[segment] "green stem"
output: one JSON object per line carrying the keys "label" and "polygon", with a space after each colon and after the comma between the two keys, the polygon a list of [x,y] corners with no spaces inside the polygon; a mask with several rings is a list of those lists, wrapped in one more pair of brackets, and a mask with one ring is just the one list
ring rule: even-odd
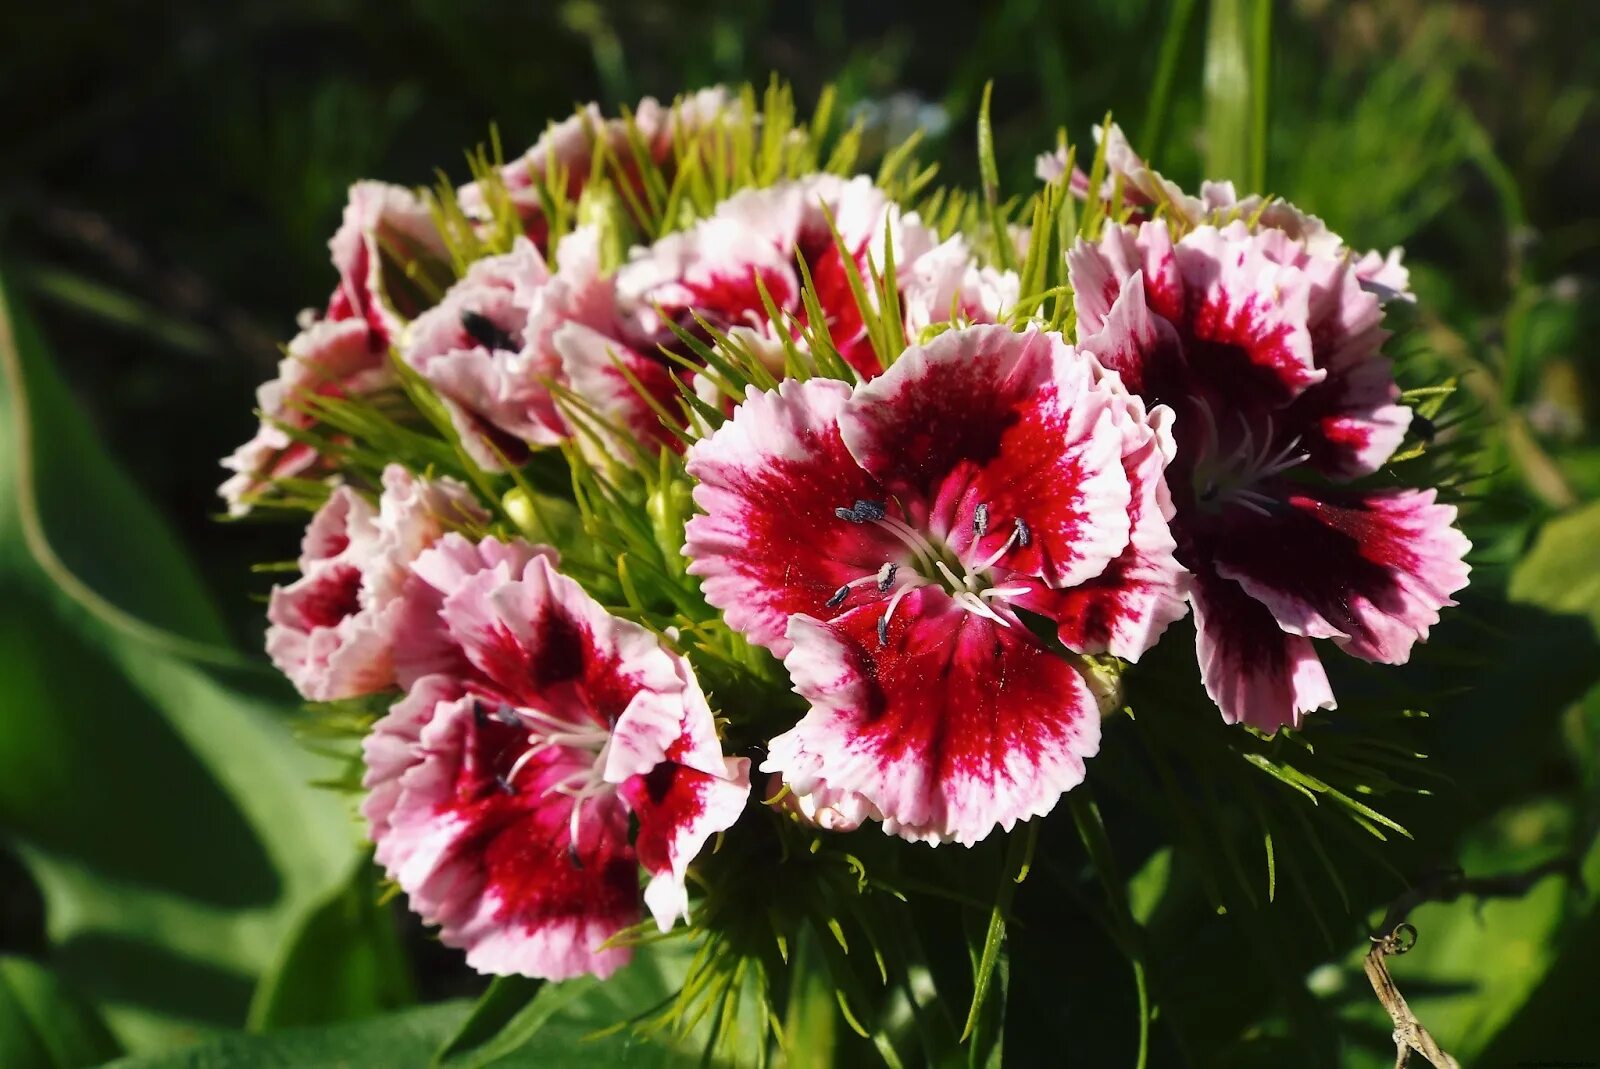
{"label": "green stem", "polygon": [[1142,129],[1142,150],[1146,159],[1160,159],[1164,145],[1165,129],[1178,67],[1196,4],[1195,0],[1173,0],[1160,48],[1156,74]]}

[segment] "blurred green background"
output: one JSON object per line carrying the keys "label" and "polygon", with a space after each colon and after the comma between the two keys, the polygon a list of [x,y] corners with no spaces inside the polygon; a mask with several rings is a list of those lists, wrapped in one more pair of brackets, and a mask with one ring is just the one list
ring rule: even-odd
{"label": "blurred green background", "polygon": [[[1412,683],[1444,694],[1422,745],[1448,782],[1408,811],[1422,847],[1394,856],[1403,877],[1457,863],[1475,875],[1570,859],[1569,873],[1539,882],[1527,896],[1427,906],[1416,915],[1424,941],[1394,972],[1426,1024],[1467,1065],[1599,1064],[1600,913],[1575,871],[1600,887],[1600,4],[1107,0],[919,3],[14,2],[0,15],[0,261],[16,354],[0,389],[0,1066],[85,1065],[251,1028],[351,1019],[479,988],[454,962],[377,898],[351,844],[349,802],[305,785],[327,770],[291,740],[285,688],[260,669],[260,600],[272,578],[250,564],[290,557],[297,532],[263,524],[216,525],[217,460],[251,433],[254,386],[271,374],[297,310],[320,303],[333,284],[325,252],[349,183],[360,176],[430,184],[441,167],[456,180],[494,122],[509,152],[580,101],[625,102],[775,72],[808,104],[828,81],[890,142],[921,126],[944,179],[972,183],[975,111],[989,79],[1003,188],[1029,190],[1034,155],[1112,111],[1162,172],[1190,185],[1238,156],[1217,143],[1215,78],[1231,58],[1207,35],[1220,16],[1268,42],[1240,58],[1267,91],[1248,106],[1264,122],[1264,188],[1323,216],[1356,249],[1404,244],[1434,377],[1458,376],[1477,437],[1465,521],[1477,547],[1467,608],[1438,632]],[[1353,963],[1368,914],[1398,890],[1357,872],[1354,883],[1387,886],[1339,908],[1332,934],[1282,953],[1281,975],[1262,976],[1245,948],[1198,939],[1151,976],[1159,1006],[1154,1065],[1393,1064],[1386,1023]],[[1091,1034],[1124,966],[1085,946],[1083,973],[1012,1004]],[[1121,1063],[1129,1035],[1077,1040],[1083,1065]],[[1072,974],[1076,932],[1055,933]]]}

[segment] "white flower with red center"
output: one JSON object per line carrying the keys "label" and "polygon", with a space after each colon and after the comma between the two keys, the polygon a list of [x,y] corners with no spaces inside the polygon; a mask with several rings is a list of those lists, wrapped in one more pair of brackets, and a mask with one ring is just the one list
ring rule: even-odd
{"label": "white flower with red center", "polygon": [[[500,178],[528,237],[542,250],[548,246],[549,228],[540,191],[557,169],[565,175],[564,195],[576,202],[592,177],[597,144],[603,144],[610,164],[605,173],[614,181],[626,180],[641,203],[646,196],[627,120],[605,118],[598,104],[588,103],[567,119],[551,125],[522,156],[500,168]],[[667,108],[652,97],[644,97],[631,114],[640,147],[652,166],[662,169],[662,178],[670,185],[685,151],[682,142],[715,125],[720,116],[737,117],[740,103],[719,85],[686,95]],[[486,222],[490,213],[480,183],[471,182],[456,191],[459,204],[470,219]]]}
{"label": "white flower with red center", "polygon": [[543,257],[529,240],[519,237],[511,252],[475,262],[438,304],[414,321],[401,351],[403,359],[427,379],[445,405],[467,453],[485,470],[500,470],[502,456],[516,463],[526,459],[527,447],[554,444],[569,436],[547,385],[560,374],[559,362],[550,349],[529,336],[529,318],[551,276]]}
{"label": "white flower with red center", "polygon": [[376,181],[364,181],[353,184],[340,227],[328,243],[340,280],[328,304],[326,319],[335,321],[353,319],[366,322],[373,335],[375,349],[382,350],[397,340],[404,325],[434,303],[438,290],[448,284],[452,276],[449,253],[426,204],[410,190]]}
{"label": "white flower with red center", "polygon": [[1202,679],[1226,719],[1269,731],[1299,722],[1302,713],[1335,705],[1331,689],[1311,639],[1331,639],[1346,652],[1371,662],[1402,663],[1467,581],[1467,540],[1453,526],[1456,508],[1438,503],[1433,489],[1359,489],[1343,485],[1378,470],[1401,443],[1410,419],[1383,355],[1380,298],[1362,285],[1354,263],[1271,230],[1253,233],[1242,223],[1193,229],[1174,246],[1165,221],[1109,229],[1097,246],[1081,244],[1069,254],[1081,343],[1148,403],[1169,405],[1176,413],[1177,457],[1170,470],[1180,560],[1197,575],[1193,593]]}
{"label": "white flower with red center", "polygon": [[268,609],[267,653],[305,698],[319,702],[381,692],[397,683],[396,641],[407,631],[408,596],[413,583],[409,567],[420,553],[454,526],[486,523],[487,517],[466,487],[448,478],[430,482],[416,478],[399,465],[391,465],[383,472],[383,491],[376,508],[349,486],[336,487],[308,525],[299,562],[302,578],[272,591]]}
{"label": "white flower with red center", "polygon": [[780,335],[760,296],[763,286],[780,314],[796,321],[783,324],[796,340],[807,317],[802,298],[802,263],[813,282],[832,343],[861,377],[870,378],[882,371],[852,291],[847,265],[852,263],[870,291],[869,259],[884,270],[886,238],[893,243],[903,315],[910,330],[949,320],[953,311],[976,321],[994,321],[1016,298],[1016,276],[978,268],[960,237],[943,243],[912,213],[903,213],[866,178],[847,180],[826,174],[737,193],[695,227],[638,250],[615,277],[616,320],[610,329],[577,323],[563,326],[552,335],[570,383],[610,421],[644,441],[672,441],[650,399],[671,412],[678,408],[674,376],[694,377],[660,353],[662,348],[688,358],[693,352],[673,333],[672,326],[703,335],[696,316],[716,329],[739,336],[773,361],[772,371],[782,375]]}
{"label": "white flower with red center", "polygon": [[[1147,220],[1155,208],[1163,206],[1167,216],[1180,222],[1185,228],[1247,220],[1259,232],[1281,231],[1288,239],[1301,242],[1313,256],[1332,258],[1348,255],[1342,238],[1328,228],[1322,220],[1282,200],[1269,200],[1256,193],[1240,198],[1231,181],[1203,181],[1199,197],[1192,196],[1154,170],[1134,150],[1117,123],[1093,128],[1097,144],[1103,142],[1107,176],[1100,195],[1109,204],[1120,180],[1123,205],[1134,209],[1134,221]],[[1403,250],[1395,247],[1387,255],[1371,250],[1353,258],[1352,273],[1359,282],[1383,299],[1415,300],[1409,289],[1409,273],[1402,263]],[[1064,148],[1037,158],[1035,174],[1042,181],[1056,181],[1065,174],[1066,156]],[[1088,177],[1076,167],[1068,178],[1071,191],[1080,198],[1089,196]]]}
{"label": "white flower with red center", "polygon": [[1094,361],[1051,334],[978,325],[951,331],[907,352],[881,377],[854,388],[832,380],[788,381],[768,394],[752,392],[727,424],[689,451],[687,465],[702,514],[689,521],[685,551],[708,599],[734,628],[781,657],[812,711],[772,743],[763,770],[780,774],[796,793],[855,820],[865,811],[905,838],[974,843],[995,828],[1049,812],[1061,794],[1078,783],[1100,740],[1097,700],[1078,663],[1051,650],[1024,622],[1020,609],[1052,618],[1067,649],[1136,659],[1183,610],[1184,577],[1166,530],[1162,472],[1171,450],[1165,409],[1149,413]]}
{"label": "white flower with red center", "polygon": [[255,435],[220,463],[234,473],[218,488],[232,516],[247,515],[259,497],[269,492],[275,479],[312,478],[328,474],[329,465],[315,446],[292,436],[289,429],[310,431],[318,421],[307,405],[315,398],[342,399],[369,395],[395,384],[385,349],[373,350],[368,324],[360,320],[315,322],[289,343],[276,377],[257,389],[257,406],[263,418]]}
{"label": "white flower with red center", "polygon": [[[458,657],[452,669],[419,679],[365,741],[368,798],[363,808],[381,863],[447,945],[466,949],[468,963],[483,972],[563,979],[585,973],[607,976],[629,958],[627,946],[606,944],[640,919],[639,867],[652,877],[642,897],[663,932],[687,911],[686,868],[714,834],[731,826],[742,810],[749,790],[747,761],[723,757],[712,716],[690,667],[642,627],[612,616],[538,551],[451,537],[421,556],[415,568],[438,592],[437,616]],[[637,839],[629,844],[629,815],[638,821]]]}
{"label": "white flower with red center", "polygon": [[313,397],[360,398],[396,385],[389,363],[389,344],[398,340],[407,321],[434,302],[428,287],[449,284],[448,254],[425,204],[407,189],[371,181],[353,184],[340,228],[328,244],[340,279],[329,301],[325,318],[310,323],[289,343],[277,377],[258,388],[257,405],[263,419],[255,436],[221,463],[235,473],[218,489],[233,516],[245,516],[276,479],[323,477],[332,467],[313,445],[296,439],[285,429],[312,430],[318,421],[305,405]]}

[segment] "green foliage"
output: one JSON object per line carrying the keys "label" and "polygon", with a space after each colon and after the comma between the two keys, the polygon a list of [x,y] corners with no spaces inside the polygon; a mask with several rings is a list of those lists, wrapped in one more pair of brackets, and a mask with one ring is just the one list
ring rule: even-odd
{"label": "green foliage", "polygon": [[284,939],[279,957],[260,979],[246,1023],[254,1031],[357,1019],[409,1005],[415,1001],[413,986],[390,911],[382,905],[376,870],[365,856],[351,868],[350,878],[320,901],[313,902]]}
{"label": "green foliage", "polygon": [[0,1062],[13,1069],[79,1069],[101,1063],[120,1054],[120,1048],[91,1004],[66,986],[46,968],[20,957],[0,957]]}
{"label": "green foliage", "polygon": [[55,970],[100,1005],[119,1038],[132,1049],[163,1046],[242,1019],[256,979],[272,961],[293,917],[349,869],[356,855],[342,805],[306,786],[321,770],[288,735],[276,686],[266,698],[266,677],[234,667],[242,660],[223,645],[220,624],[182,549],[104,455],[54,373],[39,337],[5,294],[0,309],[0,587],[8,610],[0,620],[0,673],[8,690],[0,712],[0,824],[43,892]]}
{"label": "green foliage", "polygon": [[1557,611],[1585,615],[1600,629],[1600,503],[1592,503],[1565,515],[1554,519],[1543,527],[1533,545],[1514,573],[1508,590],[1512,598]]}

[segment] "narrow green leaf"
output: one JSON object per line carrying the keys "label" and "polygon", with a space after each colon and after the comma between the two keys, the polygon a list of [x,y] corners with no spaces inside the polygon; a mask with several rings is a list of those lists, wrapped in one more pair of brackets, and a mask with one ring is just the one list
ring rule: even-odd
{"label": "narrow green leaf", "polygon": [[985,84],[981,102],[978,123],[978,152],[982,190],[988,223],[995,248],[998,266],[1005,270],[1015,269],[1015,253],[1000,205],[1000,191],[998,165],[996,161],[991,115],[993,81]]}
{"label": "narrow green leaf", "polygon": [[[1213,179],[1230,179],[1254,188],[1257,155],[1265,150],[1257,145],[1257,104],[1254,99],[1258,78],[1254,67],[1265,65],[1265,53],[1255,57],[1257,10],[1270,5],[1271,0],[1212,0],[1206,40],[1204,79],[1206,174]],[[1265,71],[1258,76],[1264,86]]]}
{"label": "narrow green leaf", "polygon": [[120,1054],[120,1048],[94,1009],[43,966],[19,957],[0,957],[0,1064],[9,1069],[75,1069],[97,1065]]}
{"label": "narrow green leaf", "polygon": [[1140,145],[1146,159],[1160,159],[1163,154],[1166,127],[1174,85],[1185,42],[1189,39],[1190,25],[1197,0],[1172,0],[1158,53],[1157,72],[1153,82],[1142,129]]}
{"label": "narrow green leaf", "polygon": [[974,974],[974,993],[960,1039],[964,1042],[971,1038],[978,1024],[981,1012],[989,993],[1000,958],[1000,953],[1006,931],[1006,923],[1017,888],[1017,876],[1023,872],[1032,853],[1032,841],[1037,834],[1037,826],[1030,821],[1023,829],[1010,834],[1005,865],[990,914],[981,953]]}

